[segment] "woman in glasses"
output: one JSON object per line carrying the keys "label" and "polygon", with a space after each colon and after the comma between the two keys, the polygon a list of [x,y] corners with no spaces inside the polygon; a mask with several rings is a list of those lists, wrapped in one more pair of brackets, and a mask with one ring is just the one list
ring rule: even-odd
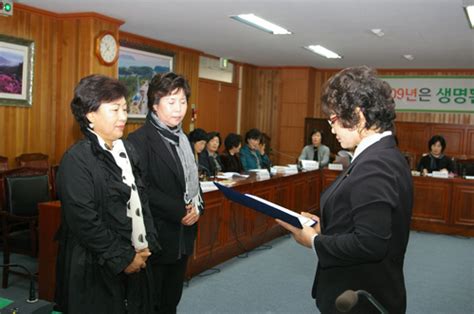
{"label": "woman in glasses", "polygon": [[[408,241],[413,199],[412,179],[408,165],[398,149],[392,132],[395,116],[395,106],[389,85],[377,77],[375,71],[366,66],[344,69],[329,79],[324,88],[322,98],[323,109],[329,115],[332,131],[344,149],[356,148],[350,166],[322,193],[320,203],[321,217],[303,213],[318,222],[314,227],[295,228],[280,221],[281,225],[291,231],[299,243],[315,251],[318,259],[318,264],[312,292],[318,307],[322,313],[336,313],[336,298],[347,290],[364,290],[368,292],[386,308],[389,313],[406,313],[406,294],[403,270],[404,257]],[[376,313],[380,312],[365,298],[360,298],[350,313]]]}

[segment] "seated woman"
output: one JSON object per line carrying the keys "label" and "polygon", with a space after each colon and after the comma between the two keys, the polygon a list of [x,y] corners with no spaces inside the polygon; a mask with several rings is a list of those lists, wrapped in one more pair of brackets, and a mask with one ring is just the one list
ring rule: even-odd
{"label": "seated woman", "polygon": [[204,149],[206,146],[208,138],[207,135],[206,131],[200,128],[195,129],[189,133],[189,140],[192,146],[196,161],[198,161],[198,157]]}
{"label": "seated woman", "polygon": [[302,151],[298,159],[299,161],[304,160],[311,160],[318,161],[321,168],[326,167],[329,163],[330,153],[330,149],[326,145],[322,144],[323,134],[322,130],[314,129],[311,134],[310,139],[311,137],[311,144],[305,146]]}
{"label": "seated woman", "polygon": [[221,159],[223,166],[223,172],[237,172],[239,173],[243,171],[242,165],[239,156],[239,152],[241,148],[242,139],[240,135],[233,133],[229,133],[224,142],[225,146],[225,152],[221,155]]}
{"label": "seated woman", "polygon": [[218,150],[221,144],[221,140],[219,132],[212,132],[208,133],[208,141],[206,145],[206,149],[203,150],[199,156],[199,165],[206,173],[207,177],[215,176],[219,172],[223,172],[223,165],[220,158],[218,154]]}
{"label": "seated woman", "polygon": [[269,169],[272,165],[272,163],[269,156],[271,151],[270,144],[271,140],[270,136],[265,133],[262,133],[260,139],[259,146],[258,144],[259,149],[260,157],[261,164],[263,169]]}
{"label": "seated woman", "polygon": [[261,169],[265,167],[262,166],[262,162],[259,144],[261,139],[262,133],[258,129],[254,128],[246,132],[245,138],[245,145],[241,148],[240,153],[240,158],[242,166],[244,171],[248,171],[254,169]]}
{"label": "seated woman", "polygon": [[446,142],[443,136],[439,135],[435,135],[428,141],[428,146],[430,153],[422,157],[419,163],[417,168],[423,176],[434,171],[442,171],[453,172],[453,165],[451,159],[443,154],[446,146]]}

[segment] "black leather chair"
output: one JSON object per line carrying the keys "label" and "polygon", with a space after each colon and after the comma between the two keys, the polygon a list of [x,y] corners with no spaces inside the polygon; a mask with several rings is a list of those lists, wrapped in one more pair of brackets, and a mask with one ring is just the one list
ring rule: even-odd
{"label": "black leather chair", "polygon": [[[3,264],[10,264],[10,254],[13,253],[25,254],[33,257],[37,256],[38,250],[38,235],[37,231],[38,219],[38,203],[50,200],[50,193],[48,175],[46,173],[34,175],[18,175],[6,176],[4,180],[6,196],[5,208],[0,212],[2,224]],[[3,288],[8,288],[8,279],[9,273],[15,273],[28,276],[26,273],[16,271],[8,267],[4,267],[2,284]]]}

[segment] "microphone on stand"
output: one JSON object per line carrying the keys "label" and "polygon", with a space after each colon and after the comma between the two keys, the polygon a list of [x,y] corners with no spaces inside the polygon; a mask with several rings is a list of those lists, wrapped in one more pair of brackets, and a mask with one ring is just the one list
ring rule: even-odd
{"label": "microphone on stand", "polygon": [[28,299],[26,299],[26,302],[29,303],[34,303],[38,302],[38,297],[37,299],[36,292],[34,278],[30,271],[24,266],[23,265],[15,264],[1,264],[0,267],[17,267],[22,269],[28,274],[30,282],[29,295]]}
{"label": "microphone on stand", "polygon": [[358,303],[359,295],[366,297],[370,303],[371,303],[378,309],[380,313],[385,314],[389,313],[371,294],[364,290],[359,290],[355,291],[351,290],[347,290],[338,296],[335,302],[336,307],[338,311],[343,312],[348,312]]}
{"label": "microphone on stand", "polygon": [[284,157],[291,158],[291,159],[296,161],[296,159],[297,161],[299,156],[296,156],[285,153],[282,152],[273,148],[272,148],[271,152],[274,153],[275,153]]}
{"label": "microphone on stand", "polygon": [[292,155],[276,150],[272,148],[272,152],[273,152],[283,157],[290,158],[292,159],[290,160],[296,161],[298,171],[301,171],[302,169],[301,161],[297,160],[299,159],[299,155],[297,156]]}

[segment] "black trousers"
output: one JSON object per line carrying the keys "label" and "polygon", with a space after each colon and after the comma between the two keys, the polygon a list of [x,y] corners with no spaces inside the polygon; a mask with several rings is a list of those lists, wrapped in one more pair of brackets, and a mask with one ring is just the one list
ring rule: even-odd
{"label": "black trousers", "polygon": [[183,256],[182,258],[171,264],[163,264],[159,263],[153,264],[153,272],[156,290],[158,294],[157,307],[155,312],[161,314],[167,314],[176,313],[177,306],[182,296],[183,284],[187,264],[188,256]]}

